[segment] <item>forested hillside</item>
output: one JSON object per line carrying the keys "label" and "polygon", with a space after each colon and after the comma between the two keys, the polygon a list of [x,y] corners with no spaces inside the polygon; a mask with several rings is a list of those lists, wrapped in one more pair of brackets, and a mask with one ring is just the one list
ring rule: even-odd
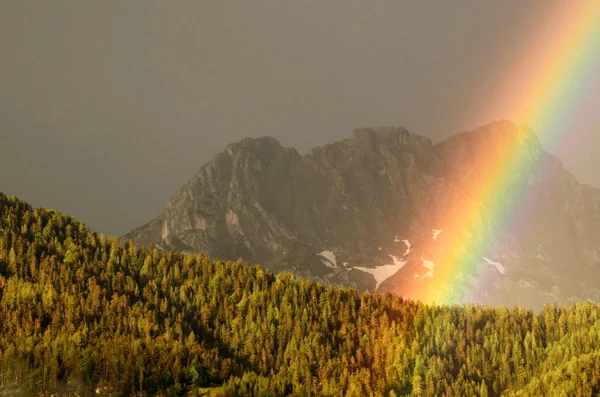
{"label": "forested hillside", "polygon": [[600,306],[585,304],[565,308],[547,307],[538,314],[526,310],[475,306],[453,307],[428,306],[387,294],[360,294],[354,289],[329,287],[288,274],[274,275],[240,262],[222,262],[205,256],[138,249],[130,242],[123,244],[116,238],[91,233],[85,225],[66,215],[43,209],[34,209],[19,200],[0,194],[0,391],[28,394],[67,393],[110,395],[180,395],[199,392],[201,387],[223,385],[213,389],[224,395],[256,396],[309,395],[340,396],[472,396],[516,395],[521,396],[588,396],[600,394]]}

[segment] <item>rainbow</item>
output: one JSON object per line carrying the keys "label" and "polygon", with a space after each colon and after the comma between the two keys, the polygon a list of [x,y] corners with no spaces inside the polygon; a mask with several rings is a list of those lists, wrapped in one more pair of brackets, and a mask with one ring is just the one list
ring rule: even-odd
{"label": "rainbow", "polygon": [[[513,93],[512,102],[505,107],[512,118],[534,127],[541,134],[549,134],[554,135],[546,142],[556,142],[566,135],[564,130],[576,113],[575,108],[585,96],[585,90],[590,87],[587,82],[597,77],[600,60],[600,3],[596,0],[582,1],[558,3],[564,7],[557,7],[523,51],[523,55],[518,58],[529,60],[530,65],[526,69],[530,71],[523,79],[521,92]],[[572,7],[565,10],[565,5]]]}
{"label": "rainbow", "polygon": [[[577,105],[585,95],[588,80],[595,78],[600,66],[600,0],[561,3],[534,37],[527,44],[519,61],[527,60],[529,75],[508,104],[494,104],[516,120],[535,127],[538,134],[544,141],[559,144],[566,136],[576,114]],[[452,233],[452,247],[436,262],[435,275],[419,295],[423,301],[445,304],[460,301],[459,295],[469,288],[465,280],[457,281],[456,275],[460,273],[468,274],[491,250],[490,236],[499,236],[518,219],[518,203],[526,184],[517,175],[534,171],[529,155],[538,143],[526,127],[518,127],[508,122],[500,122],[492,127],[512,131],[485,156],[478,160],[478,168],[481,172],[474,183],[466,188],[465,195],[468,199],[452,214],[448,214],[439,226]],[[572,7],[565,12],[564,5]],[[543,167],[534,162],[533,167]],[[486,280],[479,280],[484,287]]]}

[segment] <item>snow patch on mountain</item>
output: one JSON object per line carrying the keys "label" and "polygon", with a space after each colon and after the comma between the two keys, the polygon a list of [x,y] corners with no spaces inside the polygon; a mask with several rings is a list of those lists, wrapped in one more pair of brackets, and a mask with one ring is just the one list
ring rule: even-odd
{"label": "snow patch on mountain", "polygon": [[436,241],[441,233],[442,233],[442,230],[440,229],[433,229],[433,241]]}
{"label": "snow patch on mountain", "polygon": [[378,266],[374,268],[355,267],[355,269],[368,273],[372,275],[376,282],[375,289],[378,289],[381,284],[390,277],[394,275],[398,270],[408,262],[399,261],[397,257],[390,255],[395,263],[393,264],[387,264],[382,266]]}
{"label": "snow patch on mountain", "polygon": [[501,264],[490,259],[486,257],[483,258],[483,259],[487,264],[495,266],[497,269],[501,274],[505,274],[505,267]]}
{"label": "snow patch on mountain", "polygon": [[395,265],[400,265],[400,267],[404,265],[407,262],[404,262],[398,259],[399,258],[393,255],[389,255],[392,259]]}
{"label": "snow patch on mountain", "polygon": [[430,270],[422,277],[433,277],[434,273],[435,263],[429,260],[422,259],[423,264],[423,268],[424,267]]}
{"label": "snow patch on mountain", "polygon": [[321,260],[327,267],[337,269],[338,267],[335,254],[331,251],[322,251],[322,252],[315,254],[321,256]]}
{"label": "snow patch on mountain", "polygon": [[407,256],[411,251],[411,249],[412,245],[411,245],[410,241],[405,239],[401,241],[406,245],[407,249],[403,255],[403,256]]}
{"label": "snow patch on mountain", "polygon": [[432,271],[434,270],[435,264],[434,262],[427,260],[422,259],[423,263],[423,267],[427,268]]}

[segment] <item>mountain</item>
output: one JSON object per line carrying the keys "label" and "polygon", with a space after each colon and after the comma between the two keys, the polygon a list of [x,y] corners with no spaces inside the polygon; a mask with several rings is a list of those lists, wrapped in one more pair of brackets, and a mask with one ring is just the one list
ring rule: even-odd
{"label": "mountain", "polygon": [[137,248],[132,242],[90,232],[88,227],[70,216],[42,208],[35,209],[20,200],[0,194],[0,396],[182,396],[186,395],[257,396],[591,396],[600,394],[600,305],[580,304],[569,307],[547,307],[537,314],[530,310],[468,306],[433,306],[387,294],[359,293],[356,289],[327,286],[311,280],[298,280],[290,273],[274,274],[238,261],[211,260],[205,255]]}
{"label": "mountain", "polygon": [[[544,151],[533,132],[507,121],[499,121],[451,137],[437,144],[401,128],[386,127],[357,129],[349,139],[319,147],[302,156],[295,149],[283,147],[273,138],[246,139],[230,145],[204,166],[169,202],[164,212],[155,219],[124,236],[143,246],[205,253],[213,257],[232,259],[242,258],[276,272],[286,271],[340,285],[352,285],[362,289],[390,291],[405,297],[429,301],[444,300],[450,290],[453,294],[451,301],[540,307],[547,302],[600,301],[600,190],[579,183],[556,158]],[[486,173],[491,160],[500,161],[509,154],[523,162],[520,172],[506,176],[519,191],[507,192],[507,198],[478,203],[472,194],[474,185],[481,189],[493,182]],[[477,228],[448,220],[461,216],[468,208],[478,208]],[[482,245],[486,249],[463,253],[460,269],[447,262],[467,247]],[[501,231],[493,226],[499,222],[508,223]],[[507,146],[514,148],[515,153],[502,151]],[[468,235],[477,230],[478,236]]]}

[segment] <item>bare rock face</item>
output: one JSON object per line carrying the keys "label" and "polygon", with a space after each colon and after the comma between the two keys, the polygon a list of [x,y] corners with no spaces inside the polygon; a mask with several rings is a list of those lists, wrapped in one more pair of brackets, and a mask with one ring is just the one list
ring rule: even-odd
{"label": "bare rock face", "polygon": [[[389,291],[406,297],[446,303],[472,302],[539,307],[546,303],[600,300],[600,190],[579,184],[557,159],[545,152],[532,132],[504,120],[452,137],[436,145],[401,128],[386,127],[356,130],[350,139],[316,148],[302,157],[295,149],[282,147],[274,138],[245,139],[229,146],[208,163],[174,196],[160,216],[125,236],[144,246],[200,252],[223,259],[243,259],[277,272],[288,271],[340,285],[352,285],[362,289]],[[486,189],[497,196],[476,203]],[[503,164],[512,170],[496,171],[489,164]],[[507,179],[501,184],[495,183],[499,177]]]}

